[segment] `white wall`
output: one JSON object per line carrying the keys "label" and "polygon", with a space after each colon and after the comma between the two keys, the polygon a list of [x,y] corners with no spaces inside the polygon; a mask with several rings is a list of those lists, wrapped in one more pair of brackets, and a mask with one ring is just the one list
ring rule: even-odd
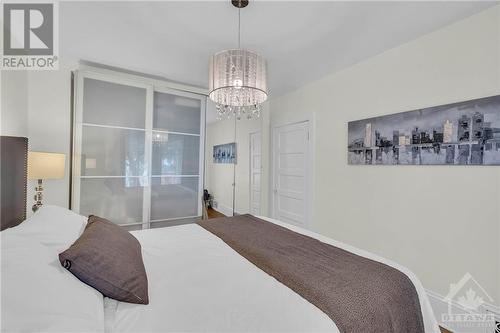
{"label": "white wall", "polygon": [[28,137],[28,103],[27,99],[28,93],[28,76],[26,71],[0,71],[1,82],[0,95],[1,104],[0,109],[0,134],[7,136],[19,136]]}
{"label": "white wall", "polygon": [[[60,180],[44,180],[44,203],[56,205],[63,207],[69,207],[69,184],[71,124],[71,71],[77,69],[77,62],[67,61],[61,63],[58,71],[28,71],[28,116],[29,150],[34,151],[41,151],[62,153],[66,154],[65,178]],[[28,214],[32,213],[30,209],[34,193],[35,181],[28,181]]]}
{"label": "white wall", "polygon": [[[15,136],[28,137],[28,131],[27,120],[28,118],[28,103],[27,99],[28,89],[28,73],[25,71],[10,71],[0,70],[0,135],[11,136]],[[0,34],[0,43],[3,43],[3,34]],[[3,18],[0,18],[0,23],[3,27]]]}
{"label": "white wall", "polygon": [[408,267],[418,275],[426,288],[445,296],[451,283],[457,282],[467,271],[473,275],[499,304],[500,298],[499,200],[500,167],[448,166],[348,166],[347,161],[347,121],[394,113],[488,96],[500,93],[500,10],[497,6],[486,11],[401,46],[303,87],[287,95],[271,100],[271,125],[301,120],[311,113],[315,113],[315,198],[312,229],[321,233],[392,259]]}
{"label": "white wall", "polygon": [[[71,71],[77,68],[77,62],[68,60],[60,63],[60,69],[56,71],[1,71],[1,135],[28,136],[29,151],[40,151],[66,153],[66,167],[65,178],[60,180],[44,180],[44,203],[68,207],[69,189],[69,169],[70,135],[71,125],[70,121],[71,113],[70,97],[71,93]],[[29,180],[27,187],[27,209],[28,217],[32,213],[30,208],[33,202],[34,189],[37,181]]]}
{"label": "white wall", "polygon": [[217,207],[215,209],[227,216],[231,216],[233,211],[233,192],[234,172],[234,164],[230,164],[214,163],[212,158],[213,150],[213,146],[223,144],[234,142],[235,134],[235,124],[234,119],[218,121],[206,125],[205,167],[205,187],[214,198],[217,203]]}

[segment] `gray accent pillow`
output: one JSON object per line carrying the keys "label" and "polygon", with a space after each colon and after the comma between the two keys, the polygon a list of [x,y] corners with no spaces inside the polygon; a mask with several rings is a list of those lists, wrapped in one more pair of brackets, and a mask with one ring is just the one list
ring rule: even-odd
{"label": "gray accent pillow", "polygon": [[59,254],[60,264],[83,282],[99,291],[105,296],[121,301],[140,304],[148,304],[148,282],[141,251],[141,245],[134,236],[119,226],[105,219],[91,215],[83,233],[70,248]]}

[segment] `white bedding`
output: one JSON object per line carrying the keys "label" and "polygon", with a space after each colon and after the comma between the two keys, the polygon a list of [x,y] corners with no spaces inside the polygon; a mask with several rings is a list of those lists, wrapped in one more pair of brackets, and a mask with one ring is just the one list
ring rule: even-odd
{"label": "white bedding", "polygon": [[[320,310],[287,287],[265,273],[242,257],[217,237],[197,225],[192,224],[167,228],[136,231],[132,233],[139,239],[143,248],[143,256],[149,282],[149,292],[150,304],[146,306],[126,303],[105,299],[106,332],[161,332],[188,331],[234,332],[321,331],[338,332],[337,328],[330,318]],[[423,287],[415,276],[406,268],[369,253],[305,230],[267,218],[264,219],[365,257],[387,264],[407,274],[414,284],[419,296],[426,332],[440,333]]]}
{"label": "white bedding", "polygon": [[65,209],[52,206],[44,206],[40,211],[18,226],[1,232],[0,239],[1,257],[0,255],[1,282],[0,297],[1,301],[0,324],[0,332],[45,332],[49,333],[58,332],[62,333],[77,332],[104,332],[104,315],[102,294],[80,281],[60,265],[57,254],[65,249],[75,241],[85,226],[85,218]]}

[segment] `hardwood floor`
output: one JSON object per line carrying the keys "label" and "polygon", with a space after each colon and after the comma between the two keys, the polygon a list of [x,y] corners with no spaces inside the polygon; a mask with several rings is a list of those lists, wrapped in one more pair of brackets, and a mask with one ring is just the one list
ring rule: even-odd
{"label": "hardwood floor", "polygon": [[211,208],[207,209],[207,214],[209,219],[223,217],[225,217],[225,215]]}

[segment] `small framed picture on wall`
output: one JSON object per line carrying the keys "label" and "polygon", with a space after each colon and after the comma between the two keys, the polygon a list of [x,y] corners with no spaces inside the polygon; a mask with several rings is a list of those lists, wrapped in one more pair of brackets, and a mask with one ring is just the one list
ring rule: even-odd
{"label": "small framed picture on wall", "polygon": [[234,143],[230,143],[219,145],[217,145],[213,147],[213,161],[214,163],[231,164],[236,164],[237,157],[236,144],[236,143],[232,142]]}

